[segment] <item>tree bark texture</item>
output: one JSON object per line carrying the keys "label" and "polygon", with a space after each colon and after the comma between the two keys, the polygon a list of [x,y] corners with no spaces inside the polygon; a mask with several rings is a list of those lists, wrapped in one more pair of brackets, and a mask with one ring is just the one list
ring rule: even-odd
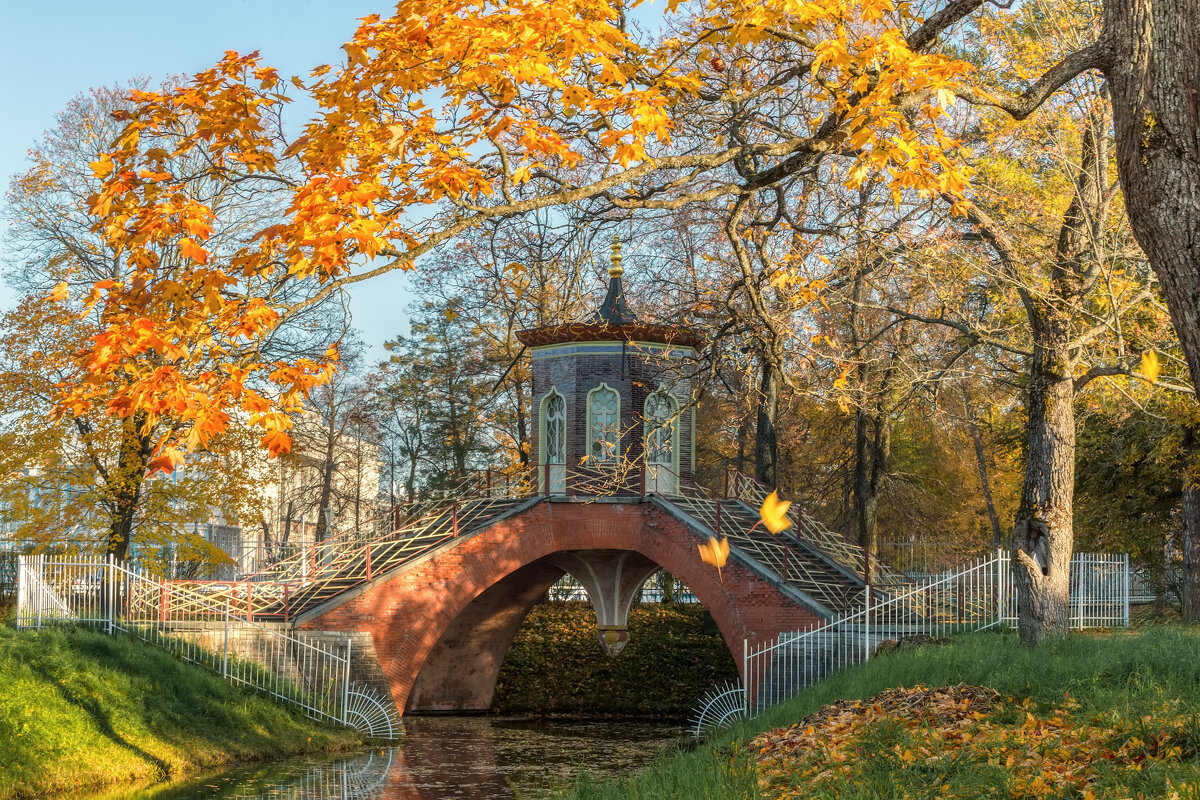
{"label": "tree bark texture", "polygon": [[140,413],[124,420],[116,473],[109,482],[111,490],[109,551],[117,561],[124,561],[127,557],[132,542],[136,516],[141,502],[147,468],[153,448],[152,438],[142,431],[146,416]]}
{"label": "tree bark texture", "polygon": [[776,423],[782,385],[782,376],[772,358],[763,358],[755,440],[755,478],[770,487],[777,487],[777,444]]}
{"label": "tree bark texture", "polygon": [[1013,568],[1018,600],[1018,627],[1021,640],[1026,645],[1036,645],[1049,637],[1065,635],[1069,629],[1069,566],[1073,545],[1072,521],[1075,455],[1075,431],[1073,378],[1047,357],[1044,346],[1035,346],[1034,364],[1028,392],[1027,453],[1021,500],[1013,535]]}
{"label": "tree bark texture", "polygon": [[[1105,34],[1111,44],[1111,59],[1105,73],[1112,93],[1119,176],[1133,233],[1155,270],[1194,384],[1200,379],[1200,3],[1195,0],[1104,0]],[[1197,550],[1200,545],[1200,488],[1185,480],[1182,522],[1184,561],[1184,618],[1200,622],[1200,580]]]}
{"label": "tree bark texture", "polygon": [[[1185,476],[1181,507],[1181,548],[1183,556],[1181,598],[1182,621],[1188,623],[1200,622],[1200,485]],[[1185,453],[1193,465],[1200,456],[1200,433],[1189,427],[1185,434]]]}
{"label": "tree bark texture", "polygon": [[1050,293],[1030,300],[1028,310],[1034,344],[1027,399],[1027,452],[1021,499],[1013,534],[1013,567],[1018,599],[1018,628],[1022,643],[1032,647],[1051,637],[1064,636],[1069,632],[1069,566],[1073,548],[1073,506],[1075,455],[1073,316],[1085,289],[1105,213],[1104,179],[1108,122],[1107,109],[1101,103],[1094,108],[1084,132],[1080,166],[1074,194],[1064,214],[1051,271]]}

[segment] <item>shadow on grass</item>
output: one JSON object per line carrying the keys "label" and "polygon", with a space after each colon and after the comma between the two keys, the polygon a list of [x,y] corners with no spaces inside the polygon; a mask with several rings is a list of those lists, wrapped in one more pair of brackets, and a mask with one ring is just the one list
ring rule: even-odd
{"label": "shadow on grass", "polygon": [[109,717],[103,710],[99,702],[92,698],[87,698],[73,691],[43,664],[30,664],[31,670],[47,684],[53,686],[65,702],[78,708],[88,715],[99,732],[115,744],[129,751],[139,758],[154,765],[162,776],[168,775],[170,771],[169,765],[161,759],[129,741],[116,731]]}

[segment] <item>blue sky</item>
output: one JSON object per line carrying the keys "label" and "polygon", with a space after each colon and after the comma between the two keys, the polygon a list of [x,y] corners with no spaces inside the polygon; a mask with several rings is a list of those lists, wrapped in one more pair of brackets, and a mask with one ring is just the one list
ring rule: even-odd
{"label": "blue sky", "polygon": [[[278,68],[282,75],[305,74],[315,65],[341,61],[340,45],[351,37],[359,18],[370,13],[389,13],[393,4],[360,0],[214,0],[186,3],[175,0],[117,0],[81,2],[77,0],[0,0],[0,69],[7,77],[0,85],[0,175],[6,188],[10,177],[26,168],[25,153],[53,123],[54,116],[71,98],[93,86],[122,84],[139,75],[159,79],[174,74],[192,74],[212,65],[225,50],[260,51],[265,62]],[[406,332],[403,311],[408,302],[403,275],[393,275],[359,286],[351,304],[356,323],[378,356],[384,339]],[[12,299],[4,288],[0,301],[8,306]]]}

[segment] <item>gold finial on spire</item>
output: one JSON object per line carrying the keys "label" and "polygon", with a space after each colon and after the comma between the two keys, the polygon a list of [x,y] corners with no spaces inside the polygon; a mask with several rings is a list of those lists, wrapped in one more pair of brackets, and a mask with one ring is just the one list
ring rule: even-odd
{"label": "gold finial on spire", "polygon": [[612,244],[611,263],[609,271],[610,277],[615,278],[621,277],[623,273],[623,269],[621,265],[622,260],[621,251],[621,245],[619,236],[614,235]]}

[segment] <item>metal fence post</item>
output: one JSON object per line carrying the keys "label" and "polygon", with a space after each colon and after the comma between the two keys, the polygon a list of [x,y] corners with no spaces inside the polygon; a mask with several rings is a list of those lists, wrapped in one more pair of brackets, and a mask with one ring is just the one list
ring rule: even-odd
{"label": "metal fence post", "polygon": [[1123,555],[1124,569],[1124,576],[1123,585],[1124,592],[1123,603],[1123,623],[1124,627],[1129,627],[1130,621],[1131,575],[1129,553],[1127,552]]}
{"label": "metal fence post", "polygon": [[870,616],[872,596],[872,588],[869,581],[866,586],[865,598],[864,621],[864,662],[869,661],[871,653],[870,640]]}
{"label": "metal fence post", "polygon": [[25,627],[25,616],[27,613],[28,580],[25,573],[26,567],[25,561],[26,557],[24,554],[17,554],[17,627]]}
{"label": "metal fence post", "polygon": [[228,636],[228,631],[230,612],[230,601],[227,596],[225,602],[223,643],[222,670],[222,676],[227,679],[228,677],[228,651],[229,647]]}
{"label": "metal fence post", "polygon": [[114,601],[115,596],[114,587],[114,582],[116,578],[116,572],[114,568],[114,562],[113,554],[110,552],[106,554],[105,572],[106,594],[105,602],[107,621],[107,631],[110,636],[113,634]]}
{"label": "metal fence post", "polygon": [[45,572],[44,568],[45,554],[36,556],[38,569],[37,613],[37,628],[41,629],[43,621],[43,612],[42,608],[45,597]]}
{"label": "metal fence post", "polygon": [[743,660],[744,702],[744,713],[748,717],[750,713],[750,698],[751,686],[750,665],[748,639],[743,638]]}
{"label": "metal fence post", "polygon": [[348,724],[348,716],[349,692],[351,668],[351,658],[352,638],[348,637],[346,645],[346,661],[343,686],[342,699],[342,705],[340,717],[343,724]]}

